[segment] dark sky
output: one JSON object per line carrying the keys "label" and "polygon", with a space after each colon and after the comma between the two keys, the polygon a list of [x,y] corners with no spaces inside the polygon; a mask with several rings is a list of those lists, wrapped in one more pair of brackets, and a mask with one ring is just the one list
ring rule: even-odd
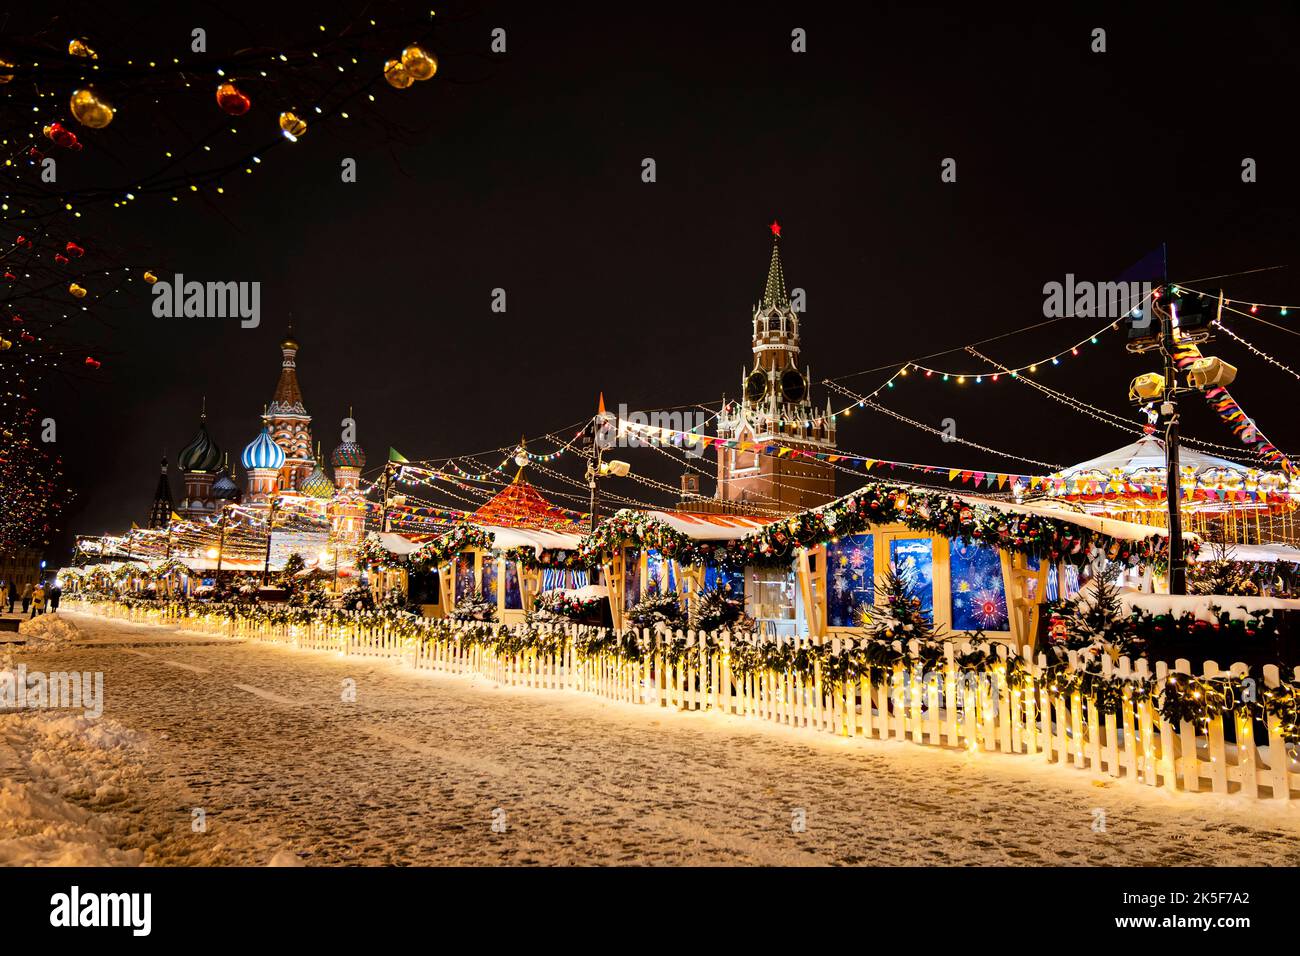
{"label": "dark sky", "polygon": [[[1072,274],[1105,281],[1166,240],[1175,281],[1284,264],[1293,268],[1221,280],[1236,299],[1300,303],[1297,255],[1296,13],[1240,4],[1209,20],[1175,4],[1142,12],[1000,14],[984,4],[961,14],[905,3],[853,14],[831,5],[746,3],[703,10],[700,4],[480,5],[450,11],[437,79],[391,97],[421,132],[399,146],[322,130],[277,154],[213,205],[152,199],[110,217],[114,236],[170,275],[262,281],[262,327],[244,331],[235,320],[154,319],[143,291],[118,317],[103,381],[60,394],[60,438],[79,497],[64,522],[69,532],[98,533],[146,519],[161,450],[172,459],[193,433],[205,393],[213,436],[234,455],[253,437],[278,375],[278,342],[292,311],[301,343],[300,383],[328,454],[349,404],[373,464],[391,443],[413,460],[493,449],[589,417],[599,389],[611,403],[650,409],[734,395],[749,352],[750,309],[763,290],[772,218],[781,220],[787,281],[808,291],[804,357],[817,381],[965,344],[1042,321],[1043,284]],[[951,416],[962,438],[1056,464],[1086,459],[1131,439],[1011,382],[964,388],[912,381],[888,395],[893,408],[934,425]],[[970,467],[1030,468],[941,441],[880,416],[860,413],[841,425],[841,446],[869,456]],[[1300,451],[1293,378],[1225,342],[1212,349],[1242,368],[1234,394],[1282,448]],[[1127,381],[1154,363],[1127,355],[1113,336],[1087,356],[1042,376],[1044,383],[1125,414]],[[288,14],[237,21],[204,3],[151,20],[139,43],[201,21],[230,49],[302,25]],[[995,358],[1016,363],[1059,350],[1098,323],[1079,319],[989,346]],[[1298,365],[1294,335],[1239,318],[1232,327],[1286,363]],[[1232,438],[1199,403],[1185,414],[1191,433],[1227,444]],[[490,29],[507,29],[508,55],[487,56]],[[339,161],[356,157],[360,182],[340,183]],[[1091,28],[1107,29],[1107,53],[1089,52]],[[1257,159],[1259,182],[1241,183],[1242,158]],[[943,158],[957,159],[958,182],[940,182]],[[793,28],[806,29],[808,53],[790,51]],[[495,287],[507,290],[508,312],[489,310]],[[656,159],[658,182],[640,181],[644,157]],[[933,364],[973,368],[960,352]],[[847,383],[871,388],[884,377],[874,373]]]}

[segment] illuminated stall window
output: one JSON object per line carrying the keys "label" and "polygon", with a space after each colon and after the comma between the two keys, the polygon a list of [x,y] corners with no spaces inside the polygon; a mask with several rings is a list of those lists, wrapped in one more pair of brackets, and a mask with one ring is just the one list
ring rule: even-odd
{"label": "illuminated stall window", "polygon": [[953,629],[961,631],[1005,631],[1010,629],[1005,589],[1000,557],[996,550],[975,542],[967,544],[955,539],[950,546],[951,613]]}
{"label": "illuminated stall window", "polygon": [[785,635],[795,635],[799,616],[799,604],[797,578],[792,570],[781,568],[763,568],[751,567],[746,570],[745,589],[745,601],[746,613],[770,632]]}
{"label": "illuminated stall window", "polygon": [[498,563],[495,557],[485,554],[481,563],[481,588],[483,599],[494,605],[496,601],[498,574]]}
{"label": "illuminated stall window", "polygon": [[505,566],[504,610],[522,610],[523,606],[518,563],[513,561],[506,561]]}
{"label": "illuminated stall window", "polygon": [[863,612],[874,606],[875,580],[874,557],[874,536],[870,534],[845,536],[827,545],[828,626],[844,628],[863,624]]}
{"label": "illuminated stall window", "polygon": [[455,599],[457,604],[472,598],[475,588],[475,557],[473,552],[465,552],[457,555],[455,569]]}
{"label": "illuminated stall window", "polygon": [[639,549],[631,548],[625,548],[623,553],[624,567],[624,607],[629,608],[633,607],[641,600],[640,555]]}
{"label": "illuminated stall window", "polygon": [[661,554],[657,549],[646,549],[646,565],[647,575],[646,590],[648,595],[663,594],[676,591],[676,585],[672,562]]}
{"label": "illuminated stall window", "polygon": [[704,587],[709,590],[717,589],[725,592],[735,599],[743,599],[744,593],[744,575],[742,570],[731,570],[720,567],[711,561],[705,566]]}
{"label": "illuminated stall window", "polygon": [[909,580],[914,596],[920,598],[922,607],[926,612],[933,613],[933,541],[928,538],[897,538],[890,542],[891,554],[891,563]]}

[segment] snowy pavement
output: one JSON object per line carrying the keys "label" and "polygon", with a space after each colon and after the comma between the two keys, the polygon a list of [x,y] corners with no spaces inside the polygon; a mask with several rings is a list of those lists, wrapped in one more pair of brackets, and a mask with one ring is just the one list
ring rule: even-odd
{"label": "snowy pavement", "polygon": [[[492,681],[408,672],[393,664],[67,614],[81,630],[67,641],[4,652],[30,671],[103,671],[106,701],[99,721],[57,712],[0,715],[0,863],[55,862],[174,864],[875,864],[1300,865],[1300,809],[1264,801],[1158,791],[1024,758],[949,752],[897,742],[847,740],[714,714],[684,713],[597,700],[569,693],[497,687]],[[355,703],[343,698],[355,681]]]}

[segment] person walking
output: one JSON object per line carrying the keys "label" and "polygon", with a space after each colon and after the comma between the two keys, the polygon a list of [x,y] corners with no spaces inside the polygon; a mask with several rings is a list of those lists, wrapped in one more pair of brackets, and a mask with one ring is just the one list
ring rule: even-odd
{"label": "person walking", "polygon": [[46,592],[43,583],[38,582],[31,596],[31,609],[30,618],[33,618],[40,614],[44,614],[46,599]]}
{"label": "person walking", "polygon": [[53,613],[57,613],[61,596],[61,589],[56,580],[49,591],[49,610]]}
{"label": "person walking", "polygon": [[29,609],[32,597],[32,583],[26,582],[21,593],[22,614],[26,615]]}
{"label": "person walking", "polygon": [[13,614],[14,605],[18,599],[19,593],[16,583],[13,579],[9,579],[7,595],[8,601],[8,612]]}

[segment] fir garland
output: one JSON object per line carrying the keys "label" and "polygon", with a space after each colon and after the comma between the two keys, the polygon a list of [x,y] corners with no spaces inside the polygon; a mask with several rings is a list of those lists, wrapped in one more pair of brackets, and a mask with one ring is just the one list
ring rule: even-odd
{"label": "fir garland", "polygon": [[453,556],[467,549],[491,550],[494,540],[494,535],[468,524],[462,524],[441,537],[426,543],[410,553],[406,559],[411,566],[421,569],[439,566],[451,560]]}

